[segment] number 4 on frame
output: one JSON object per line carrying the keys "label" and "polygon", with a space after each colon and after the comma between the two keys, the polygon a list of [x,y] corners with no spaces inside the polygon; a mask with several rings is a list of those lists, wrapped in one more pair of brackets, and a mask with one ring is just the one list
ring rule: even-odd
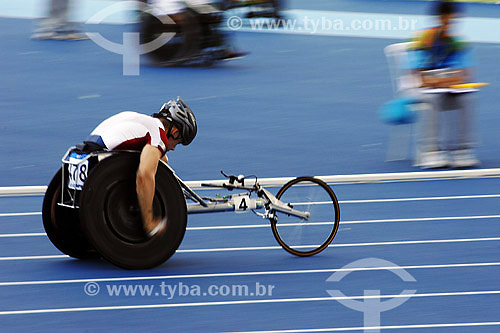
{"label": "number 4 on frame", "polygon": [[256,208],[256,201],[255,199],[251,199],[248,195],[239,195],[241,196],[237,196],[233,197],[233,203],[235,208],[235,212],[240,213],[246,212],[248,211]]}

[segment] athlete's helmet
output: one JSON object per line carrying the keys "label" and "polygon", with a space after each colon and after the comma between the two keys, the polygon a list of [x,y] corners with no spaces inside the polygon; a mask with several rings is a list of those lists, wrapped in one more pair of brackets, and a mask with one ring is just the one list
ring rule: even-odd
{"label": "athlete's helmet", "polygon": [[177,100],[171,100],[163,104],[158,114],[161,116],[174,123],[181,133],[182,143],[183,145],[187,145],[191,143],[195,137],[197,133],[197,126],[195,117],[192,111],[188,105],[178,96]]}

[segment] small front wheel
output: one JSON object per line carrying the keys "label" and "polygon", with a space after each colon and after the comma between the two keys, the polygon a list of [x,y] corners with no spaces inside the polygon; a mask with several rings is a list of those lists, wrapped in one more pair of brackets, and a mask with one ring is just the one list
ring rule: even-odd
{"label": "small front wheel", "polygon": [[334,192],[326,183],[319,179],[312,177],[299,177],[285,184],[277,193],[276,198],[282,202],[297,210],[310,213],[310,218],[306,219],[290,215],[276,211],[272,211],[273,218],[270,219],[273,233],[279,244],[288,252],[298,256],[310,256],[318,253],[325,249],[332,241],[335,236],[339,226],[340,216],[340,210],[338,202]]}

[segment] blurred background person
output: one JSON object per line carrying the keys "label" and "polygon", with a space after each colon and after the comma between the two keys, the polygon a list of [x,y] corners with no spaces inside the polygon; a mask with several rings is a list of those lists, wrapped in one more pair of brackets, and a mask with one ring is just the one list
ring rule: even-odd
{"label": "blurred background person", "polygon": [[[224,21],[223,11],[219,10],[210,0],[194,0],[190,1],[170,0],[148,0],[151,15],[144,15],[141,19],[141,36],[143,44],[156,40],[163,33],[175,33],[174,37],[168,40],[165,45],[149,53],[150,58],[159,66],[168,66],[184,64],[204,58],[215,60],[228,60],[244,57],[248,52],[235,49],[233,42],[227,32],[220,29]],[[162,19],[162,16],[168,16],[168,19]]]}
{"label": "blurred background person", "polygon": [[429,105],[421,114],[417,142],[418,151],[415,164],[424,168],[439,168],[450,167],[463,168],[477,166],[479,162],[474,153],[472,135],[473,131],[472,120],[473,107],[470,93],[455,93],[449,92],[450,86],[470,82],[472,78],[472,67],[470,46],[459,38],[453,30],[455,21],[461,14],[462,8],[456,3],[449,1],[439,1],[433,4],[432,10],[438,21],[438,25],[420,32],[414,40],[413,49],[410,53],[412,61],[411,68],[419,77],[422,83],[419,98]]}
{"label": "blurred background person", "polygon": [[283,8],[283,0],[223,0],[219,2],[222,8],[228,9],[242,7],[246,7],[250,10],[244,16],[248,18],[261,17],[267,17],[275,19],[282,19],[281,11]]}
{"label": "blurred background person", "polygon": [[31,37],[32,39],[39,40],[84,40],[89,38],[84,33],[80,32],[75,23],[68,21],[68,18],[70,6],[70,0],[47,0],[47,16],[39,20],[38,25]]}

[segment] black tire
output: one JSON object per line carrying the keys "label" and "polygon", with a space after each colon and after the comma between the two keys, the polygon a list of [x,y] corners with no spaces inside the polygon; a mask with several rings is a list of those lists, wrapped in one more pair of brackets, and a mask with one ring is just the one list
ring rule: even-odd
{"label": "black tire", "polygon": [[56,203],[60,202],[62,186],[62,169],[60,169],[53,178],[48,187],[43,200],[42,217],[44,228],[49,239],[55,247],[65,254],[75,258],[84,259],[98,256],[97,252],[95,251],[82,233],[78,211],[78,209],[69,208],[60,206]]}
{"label": "black tire", "polygon": [[[286,204],[298,210],[306,211],[310,212],[311,217],[307,220],[275,211],[273,211],[275,217],[270,219],[273,233],[279,244],[287,251],[292,254],[299,256],[310,256],[318,253],[327,248],[335,236],[339,226],[340,216],[340,210],[338,202],[334,192],[326,183],[319,179],[312,177],[300,177],[287,182],[278,192],[276,197]],[[307,208],[300,208],[306,206],[307,204]]]}
{"label": "black tire", "polygon": [[167,225],[165,230],[150,238],[145,235],[142,226],[142,220],[136,194],[136,173],[139,163],[139,153],[129,152],[120,152],[101,161],[93,170],[86,181],[81,196],[81,211],[82,227],[88,240],[103,257],[113,264],[126,269],[148,269],[162,264],[175,253],[183,238],[187,223],[187,212],[186,203],[181,189],[176,179],[167,167],[160,161],[156,176],[156,188],[153,206],[155,216],[167,216]]}

